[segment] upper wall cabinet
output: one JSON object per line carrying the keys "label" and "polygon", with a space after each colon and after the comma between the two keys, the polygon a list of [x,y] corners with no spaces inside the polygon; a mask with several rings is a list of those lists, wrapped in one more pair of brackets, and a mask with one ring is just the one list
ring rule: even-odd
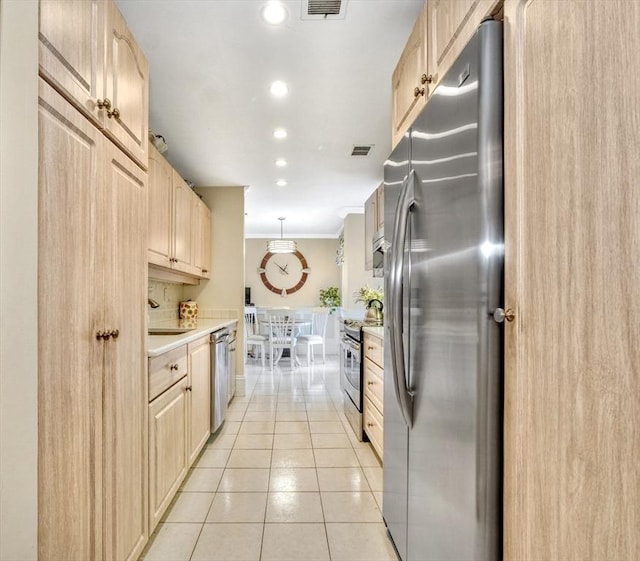
{"label": "upper wall cabinet", "polygon": [[107,118],[105,127],[108,134],[145,169],[147,168],[148,148],[148,97],[149,77],[148,64],[144,54],[138,46],[125,21],[114,3],[110,3],[107,33],[107,63],[106,84],[104,104],[109,100],[110,107],[105,106]]}
{"label": "upper wall cabinet", "polygon": [[127,27],[125,22],[114,3],[101,0],[76,1],[42,0],[40,4],[40,29],[39,34],[40,72],[43,77],[126,152],[142,169],[147,169],[148,145],[148,62]]}
{"label": "upper wall cabinet", "polygon": [[154,147],[149,145],[149,209],[148,232],[148,263],[199,278],[210,278],[211,222],[210,211],[200,199],[186,184],[180,176]]}
{"label": "upper wall cabinet", "polygon": [[419,16],[394,71],[392,79],[392,146],[396,145],[412,124],[426,103],[436,86],[469,41],[484,18],[496,11],[502,0],[428,0]]}
{"label": "upper wall cabinet", "polygon": [[365,270],[371,270],[374,268],[373,255],[373,243],[376,236],[384,226],[384,184],[381,184],[371,195],[365,203],[365,245],[364,249],[365,261]]}
{"label": "upper wall cabinet", "polygon": [[427,48],[427,10],[425,5],[415,24],[412,32],[403,51],[392,76],[392,144],[395,146],[424,106],[428,96],[430,73]]}

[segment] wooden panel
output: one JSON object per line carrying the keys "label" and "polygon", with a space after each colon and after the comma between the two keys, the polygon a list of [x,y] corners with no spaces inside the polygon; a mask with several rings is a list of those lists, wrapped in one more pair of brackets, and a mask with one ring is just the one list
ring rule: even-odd
{"label": "wooden panel", "polygon": [[41,0],[40,5],[39,43],[40,73],[69,100],[98,126],[103,127],[105,112],[97,107],[97,99],[104,98],[104,59],[105,3],[99,0]]}
{"label": "wooden panel", "polygon": [[369,399],[365,396],[364,401],[363,413],[364,429],[371,443],[379,458],[383,459],[383,417]]}
{"label": "wooden panel", "polygon": [[173,174],[174,202],[174,242],[173,257],[178,260],[172,265],[176,269],[193,275],[195,269],[192,264],[193,257],[192,246],[192,242],[193,238],[192,233],[193,224],[192,215],[192,193],[190,189],[174,169]]}
{"label": "wooden panel", "polygon": [[[427,2],[416,22],[394,71],[392,78],[392,147],[397,144],[426,103],[428,93],[426,89],[429,85],[420,83],[421,74],[429,74],[427,52],[426,28],[427,24]],[[425,88],[425,95],[414,95],[414,87]]]}
{"label": "wooden panel", "polygon": [[203,254],[202,261],[202,277],[209,279],[211,275],[212,254],[211,231],[211,210],[202,202],[201,212],[202,210],[202,231],[203,241],[202,250]]}
{"label": "wooden panel", "polygon": [[192,388],[188,396],[188,404],[190,421],[189,432],[188,465],[192,464],[207,441],[210,435],[211,419],[211,361],[209,336],[188,344],[189,368],[189,386]]}
{"label": "wooden panel", "polygon": [[369,333],[365,332],[363,341],[364,347],[364,356],[368,358],[381,367],[384,367],[384,348],[382,339]]}
{"label": "wooden panel", "polygon": [[113,108],[119,110],[119,117],[108,117],[105,121],[106,131],[143,169],[147,169],[148,161],[148,93],[149,83],[148,64],[145,57],[128,28],[115,3],[111,0],[108,4],[107,37],[107,63],[106,96],[111,100]]}
{"label": "wooden panel", "polygon": [[154,529],[172,500],[187,472],[187,402],[186,398],[187,376],[149,404],[149,477],[150,533]]}
{"label": "wooden panel", "polygon": [[638,374],[640,330],[640,278],[636,264],[640,255],[640,190],[636,187],[640,172],[640,75],[634,70],[640,66],[640,2],[615,0],[605,3],[533,1],[511,1],[505,4],[505,104],[506,304],[515,309],[515,322],[506,325],[505,412],[505,559],[528,560],[636,559],[640,550],[640,430],[640,378]]}
{"label": "wooden panel", "polygon": [[372,244],[375,231],[377,210],[376,209],[376,194],[374,191],[369,197],[365,203],[364,210],[365,210],[364,235],[364,266],[365,270],[369,271],[373,269],[373,248]]}
{"label": "wooden panel", "polygon": [[171,263],[173,207],[173,172],[171,167],[165,159],[153,146],[149,144],[149,182],[148,225],[148,262],[160,266],[171,267]]}
{"label": "wooden panel", "polygon": [[381,229],[384,225],[384,182],[376,189],[376,231]]}
{"label": "wooden panel", "polygon": [[149,365],[149,401],[154,399],[177,381],[187,374],[188,370],[187,351],[186,345],[184,345],[165,353],[148,359]]}
{"label": "wooden panel", "polygon": [[192,192],[191,202],[192,230],[192,264],[199,276],[201,275],[203,256],[203,240],[202,231],[203,213],[201,209],[204,204],[195,193]]}
{"label": "wooden panel", "polygon": [[147,277],[146,273],[147,175],[111,142],[105,142],[104,156],[107,164],[99,217],[102,221],[99,231],[104,235],[103,262],[107,311],[105,322],[108,329],[119,329],[119,337],[106,343],[104,387],[104,448],[105,544],[104,554],[106,559],[136,559],[141,552],[148,535],[147,463],[148,397],[146,362],[146,339]]}
{"label": "wooden panel", "polygon": [[38,551],[40,559],[100,559],[102,550],[101,535],[97,529],[102,527],[101,481],[102,473],[102,362],[104,342],[96,340],[95,333],[103,327],[101,274],[95,233],[96,193],[96,178],[101,174],[100,149],[104,141],[101,134],[46,83],[40,79],[39,122],[39,221],[38,329],[39,419]]}
{"label": "wooden panel", "polygon": [[369,358],[365,357],[363,365],[364,371],[365,394],[371,401],[379,411],[382,414],[384,414],[383,408],[384,398],[384,376],[382,368],[372,362]]}
{"label": "wooden panel", "polygon": [[502,3],[498,0],[429,0],[428,5],[428,29],[427,33],[433,80],[430,90],[431,92],[453,64],[478,28],[483,19],[491,15]]}

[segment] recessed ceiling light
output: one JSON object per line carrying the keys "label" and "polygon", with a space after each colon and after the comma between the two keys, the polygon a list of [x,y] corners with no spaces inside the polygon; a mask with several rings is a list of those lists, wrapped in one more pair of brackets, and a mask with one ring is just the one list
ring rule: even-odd
{"label": "recessed ceiling light", "polygon": [[279,24],[285,21],[287,14],[286,9],[282,3],[278,1],[269,1],[263,8],[261,13],[264,20],[268,23],[275,25]]}
{"label": "recessed ceiling light", "polygon": [[282,179],[279,179],[276,183],[277,186],[282,187],[286,186],[287,184],[286,180]]}
{"label": "recessed ceiling light", "polygon": [[280,159],[275,160],[275,165],[279,167],[284,167],[287,165],[287,161],[283,158],[278,158]]}
{"label": "recessed ceiling light", "polygon": [[283,129],[279,128],[279,129],[274,130],[273,135],[276,139],[283,139],[287,137],[287,131]]}
{"label": "recessed ceiling light", "polygon": [[273,96],[278,97],[284,97],[288,92],[288,87],[286,83],[282,81],[278,80],[273,82],[270,86],[270,92]]}

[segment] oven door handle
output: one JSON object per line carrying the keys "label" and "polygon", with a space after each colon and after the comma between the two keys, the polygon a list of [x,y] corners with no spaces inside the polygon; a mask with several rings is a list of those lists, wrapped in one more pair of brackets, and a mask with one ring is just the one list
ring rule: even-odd
{"label": "oven door handle", "polygon": [[342,344],[343,346],[348,348],[353,351],[360,353],[361,349],[361,344],[355,341],[354,341],[350,338],[346,336],[342,338]]}

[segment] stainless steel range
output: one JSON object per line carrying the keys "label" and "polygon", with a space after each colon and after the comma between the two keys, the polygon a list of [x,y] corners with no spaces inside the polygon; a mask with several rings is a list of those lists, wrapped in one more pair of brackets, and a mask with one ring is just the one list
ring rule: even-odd
{"label": "stainless steel range", "polygon": [[362,343],[363,336],[362,327],[368,325],[375,325],[361,320],[344,319],[341,340],[341,359],[340,364],[341,382],[344,393],[344,412],[359,442],[363,440],[363,421],[362,417],[363,405],[363,388]]}

